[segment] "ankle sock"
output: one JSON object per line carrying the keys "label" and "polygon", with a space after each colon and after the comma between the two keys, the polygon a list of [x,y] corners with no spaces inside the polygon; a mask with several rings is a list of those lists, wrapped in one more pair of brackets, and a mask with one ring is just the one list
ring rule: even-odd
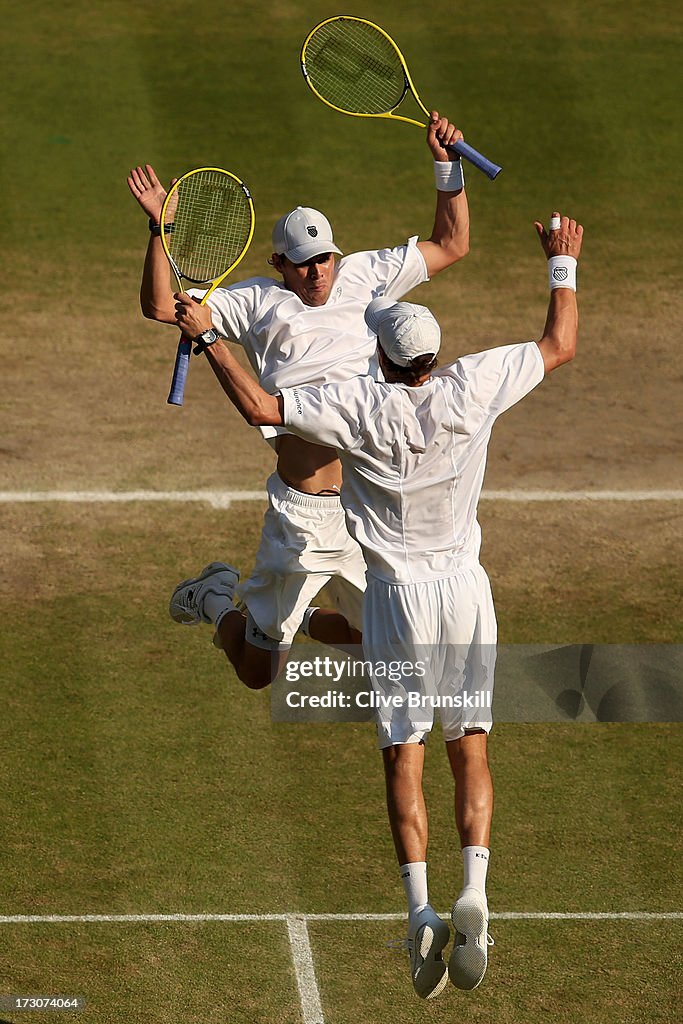
{"label": "ankle sock", "polygon": [[489,849],[481,846],[469,846],[462,849],[464,875],[463,887],[471,886],[485,894],[486,888],[486,882],[489,858]]}
{"label": "ankle sock", "polygon": [[428,902],[427,871],[426,862],[412,862],[400,866],[399,870],[408,903],[409,918],[415,916]]}

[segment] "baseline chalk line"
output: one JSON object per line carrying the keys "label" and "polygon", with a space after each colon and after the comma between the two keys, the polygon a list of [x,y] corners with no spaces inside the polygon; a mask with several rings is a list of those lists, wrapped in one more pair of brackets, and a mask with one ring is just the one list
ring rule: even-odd
{"label": "baseline chalk line", "polygon": [[[96,504],[146,502],[191,503],[204,503],[216,509],[226,509],[236,502],[267,501],[266,491],[228,491],[206,490],[170,491],[138,490],[124,491],[97,490],[79,491],[37,490],[33,491],[0,491],[0,504],[39,503],[73,503]],[[683,490],[573,490],[563,491],[541,490],[484,490],[480,498],[485,501],[529,503],[540,502],[678,502],[683,501]]]}
{"label": "baseline chalk line", "polygon": [[[0,915],[0,924],[83,923],[144,923],[167,922],[283,922],[298,921],[308,922],[313,921],[363,921],[368,922],[405,920],[406,912],[396,913],[308,913],[220,914],[200,913],[118,914],[42,915]],[[616,921],[620,920],[649,921],[683,920],[683,911],[658,912],[640,911],[586,912],[503,912],[490,913],[491,920],[595,920]],[[439,915],[448,919],[449,911]]]}
{"label": "baseline chalk line", "polygon": [[[147,914],[16,915],[0,915],[0,924],[75,923],[207,922],[286,922],[291,955],[298,991],[303,1024],[325,1024],[321,1000],[307,925],[307,921],[400,921],[405,923],[407,914],[403,913],[322,913],[298,914],[291,913],[249,914],[185,914],[181,913]],[[490,916],[492,920],[503,920],[612,921],[616,920],[651,921],[683,920],[683,912],[616,911],[612,912],[493,912]],[[448,919],[449,915],[442,912],[441,917]]]}

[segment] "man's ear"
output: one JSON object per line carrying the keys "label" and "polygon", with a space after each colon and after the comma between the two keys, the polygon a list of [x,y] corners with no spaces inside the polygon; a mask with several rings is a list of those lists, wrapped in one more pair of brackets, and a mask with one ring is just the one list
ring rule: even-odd
{"label": "man's ear", "polygon": [[282,273],[284,268],[283,260],[283,256],[275,253],[272,253],[270,263],[279,273]]}

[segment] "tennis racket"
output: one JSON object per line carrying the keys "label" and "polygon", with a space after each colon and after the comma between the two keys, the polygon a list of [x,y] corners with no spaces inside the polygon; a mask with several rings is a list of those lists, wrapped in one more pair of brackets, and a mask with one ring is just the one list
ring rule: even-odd
{"label": "tennis racket", "polygon": [[[355,116],[391,118],[424,128],[427,123],[394,113],[409,91],[428,120],[430,115],[421,100],[411,78],[405,59],[393,39],[377,25],[360,18],[342,16],[328,19],[317,25],[304,41],[300,57],[302,71],[307,84],[318,98],[337,111]],[[459,141],[447,147],[466,159],[493,180],[502,169],[465,142]]]}
{"label": "tennis racket", "polygon": [[[232,173],[218,168],[207,167],[188,171],[170,189],[163,204],[160,221],[162,243],[180,291],[184,290],[183,281],[209,287],[201,301],[202,306],[215,289],[242,260],[252,239],[255,221],[252,198],[246,185]],[[191,350],[191,340],[181,336],[177,351],[168,403],[182,406]]]}

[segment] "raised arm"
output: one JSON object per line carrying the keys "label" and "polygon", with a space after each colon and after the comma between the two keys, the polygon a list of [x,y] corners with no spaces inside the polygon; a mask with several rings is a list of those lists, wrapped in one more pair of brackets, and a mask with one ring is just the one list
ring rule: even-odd
{"label": "raised arm", "polygon": [[[259,384],[236,360],[223,338],[203,348],[208,361],[223,390],[236,408],[251,426],[283,425],[281,397],[268,394]],[[202,306],[185,292],[174,295],[174,320],[187,337],[194,338],[213,327],[209,306]]]}
{"label": "raised arm", "polygon": [[462,139],[462,132],[446,119],[433,110],[427,130],[427,144],[434,158],[437,189],[437,202],[433,230],[429,239],[418,243],[426,264],[430,278],[465,256],[469,250],[469,213],[461,161],[452,159],[453,155],[444,146]]}
{"label": "raised arm", "polygon": [[[168,262],[159,235],[150,232],[150,236],[144,263],[140,292],[140,303],[144,317],[160,322],[175,324],[175,309]],[[151,222],[159,224],[163,203],[167,193],[159,181],[152,166],[147,164],[133,169],[127,179],[129,190]]]}
{"label": "raised arm", "polygon": [[576,297],[576,267],[582,244],[583,227],[573,220],[554,211],[551,219],[550,230],[546,230],[539,221],[534,224],[548,261],[551,292],[546,322],[542,338],[538,342],[544,364],[546,374],[575,357],[578,328],[578,311]]}

